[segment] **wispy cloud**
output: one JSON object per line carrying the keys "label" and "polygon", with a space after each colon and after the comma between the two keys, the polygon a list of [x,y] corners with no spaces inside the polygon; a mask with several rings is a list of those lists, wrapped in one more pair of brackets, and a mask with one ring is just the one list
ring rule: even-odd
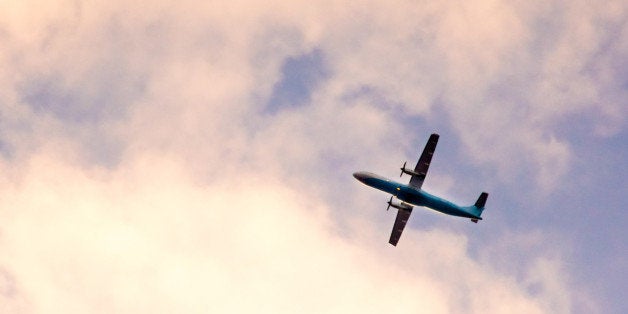
{"label": "wispy cloud", "polygon": [[[551,195],[574,169],[574,146],[559,128],[571,116],[587,115],[587,130],[609,138],[625,130],[625,87],[624,73],[617,69],[617,59],[626,53],[625,6],[613,1],[591,8],[583,2],[566,9],[554,3],[515,5],[494,0],[457,3],[318,2],[231,2],[155,1],[148,4],[31,1],[11,3],[0,12],[0,95],[0,150],[3,154],[0,207],[0,301],[12,312],[310,312],[563,312],[596,310],[596,299],[573,287],[567,248],[536,235],[540,231],[518,229],[507,244],[490,241],[482,251],[467,243],[479,240],[450,229],[407,230],[403,237],[408,246],[393,250],[380,243],[388,236],[388,217],[373,212],[377,198],[346,184],[358,164],[385,170],[400,151],[414,151],[421,135],[408,133],[421,120],[444,126],[460,144],[459,157],[450,154],[449,160],[464,159],[485,170],[479,181],[516,192],[522,189]],[[443,189],[461,187],[455,178],[435,179]],[[517,265],[503,267],[505,259]]]}
{"label": "wispy cloud", "polygon": [[[333,312],[342,311],[380,312],[386,310],[397,312],[417,311],[444,312],[457,311],[522,312],[529,313],[549,311],[557,308],[542,302],[555,302],[552,295],[547,301],[544,291],[532,296],[512,277],[496,273],[487,265],[481,265],[467,255],[465,236],[439,231],[417,232],[408,230],[406,242],[421,241],[421,250],[394,250],[383,245],[375,245],[374,225],[361,226],[359,235],[351,240],[336,235],[329,215],[331,208],[321,200],[271,179],[254,178],[244,181],[235,176],[210,185],[199,185],[181,163],[165,158],[148,155],[129,160],[116,171],[83,170],[58,160],[42,156],[32,160],[19,185],[4,187],[12,191],[2,202],[3,208],[20,208],[3,214],[3,263],[18,282],[11,284],[14,291],[5,297],[8,304],[27,300],[25,310],[35,312],[166,312],[184,310],[188,312],[277,311]],[[554,289],[543,284],[545,273],[536,273],[530,280],[541,280],[539,289]],[[547,269],[550,276],[559,276],[554,269]],[[486,299],[487,292],[500,297]],[[243,198],[242,191],[255,191]]]}

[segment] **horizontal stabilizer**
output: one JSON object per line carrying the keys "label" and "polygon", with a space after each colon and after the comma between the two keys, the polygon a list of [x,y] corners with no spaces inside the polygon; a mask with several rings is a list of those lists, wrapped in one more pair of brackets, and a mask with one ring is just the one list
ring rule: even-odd
{"label": "horizontal stabilizer", "polygon": [[483,191],[474,205],[477,208],[484,208],[487,200],[488,194],[489,193],[484,192]]}

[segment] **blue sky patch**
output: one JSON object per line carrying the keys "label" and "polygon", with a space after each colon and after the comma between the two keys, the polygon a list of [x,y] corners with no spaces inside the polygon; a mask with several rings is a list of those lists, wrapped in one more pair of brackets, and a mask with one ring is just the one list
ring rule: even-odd
{"label": "blue sky patch", "polygon": [[328,71],[324,62],[324,53],[319,49],[315,49],[310,52],[299,56],[286,58],[281,68],[281,80],[275,84],[270,98],[265,109],[270,113],[274,113],[284,108],[296,107],[304,105],[310,102],[312,93],[328,75]]}

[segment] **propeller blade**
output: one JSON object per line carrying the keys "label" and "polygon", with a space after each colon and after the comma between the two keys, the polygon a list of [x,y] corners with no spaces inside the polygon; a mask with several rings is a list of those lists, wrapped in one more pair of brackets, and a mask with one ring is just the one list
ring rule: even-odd
{"label": "propeller blade", "polygon": [[388,205],[386,210],[388,211],[392,203],[392,197],[393,199],[392,195],[390,199],[387,203]]}
{"label": "propeller blade", "polygon": [[401,171],[400,176],[401,178],[404,172],[407,161],[404,161],[404,163],[402,167],[403,168],[400,168]]}

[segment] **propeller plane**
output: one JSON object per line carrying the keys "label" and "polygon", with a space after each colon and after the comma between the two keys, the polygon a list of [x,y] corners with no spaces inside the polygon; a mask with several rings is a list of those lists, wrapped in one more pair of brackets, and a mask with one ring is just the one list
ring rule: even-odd
{"label": "propeller plane", "polygon": [[414,206],[421,206],[429,208],[445,214],[461,217],[468,218],[475,223],[482,219],[481,215],[484,209],[489,194],[483,191],[473,206],[460,206],[439,197],[430,194],[421,189],[423,183],[425,179],[434,152],[439,138],[439,134],[432,134],[429,138],[427,143],[414,169],[406,169],[406,161],[400,169],[401,171],[400,177],[406,174],[411,176],[409,184],[404,184],[392,181],[372,173],[363,171],[354,173],[353,176],[362,183],[390,194],[392,195],[387,203],[388,205],[387,210],[391,207],[398,209],[397,215],[389,241],[393,246],[396,246],[406,225]]}

